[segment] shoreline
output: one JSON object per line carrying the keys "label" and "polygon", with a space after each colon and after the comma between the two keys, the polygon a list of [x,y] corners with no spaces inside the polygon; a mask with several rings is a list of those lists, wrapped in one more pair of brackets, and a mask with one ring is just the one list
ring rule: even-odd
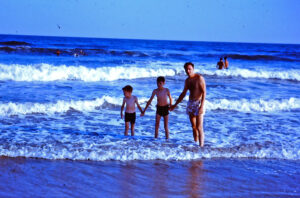
{"label": "shoreline", "polygon": [[71,197],[75,195],[80,196],[94,197],[99,196],[120,197],[168,197],[172,196],[183,197],[189,196],[190,197],[225,197],[232,196],[236,197],[247,196],[286,196],[295,197],[300,195],[300,187],[296,185],[300,178],[300,161],[282,160],[252,159],[208,159],[192,161],[165,161],[161,160],[141,161],[129,161],[125,162],[117,161],[84,161],[62,160],[50,160],[19,157],[20,158],[2,157],[0,159],[0,196],[5,197],[36,196],[40,195],[54,197],[58,196]]}

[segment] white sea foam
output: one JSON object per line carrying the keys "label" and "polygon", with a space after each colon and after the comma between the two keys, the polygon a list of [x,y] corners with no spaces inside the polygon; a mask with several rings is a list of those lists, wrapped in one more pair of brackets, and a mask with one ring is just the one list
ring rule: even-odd
{"label": "white sea foam", "polygon": [[49,140],[45,143],[24,142],[15,144],[11,143],[3,145],[0,145],[0,156],[17,157],[29,157],[49,159],[60,159],[83,160],[103,161],[112,160],[124,161],[133,160],[193,160],[207,158],[207,159],[218,158],[246,158],[269,159],[279,159],[300,160],[300,152],[294,147],[292,145],[283,147],[272,144],[251,144],[231,147],[217,148],[207,147],[201,150],[198,145],[190,142],[171,142],[135,139],[130,140],[126,139],[112,140],[104,143],[101,138],[91,141],[86,139],[84,140],[80,140],[80,145],[74,136],[75,140],[70,138],[68,142],[58,141],[54,143]]}
{"label": "white sea foam", "polygon": [[[25,81],[59,81],[76,80],[88,82],[101,81],[112,81],[120,79],[128,79],[145,78],[163,76],[172,76],[180,74],[185,74],[181,63],[169,63],[167,67],[164,62],[151,62],[144,67],[141,67],[145,65],[126,65],[114,67],[104,67],[90,68],[83,66],[68,66],[64,65],[56,66],[48,64],[24,65],[14,64],[10,65],[0,64],[0,80]],[[300,81],[300,70],[289,70],[277,71],[255,70],[232,68],[228,70],[205,69],[208,68],[212,68],[212,66],[202,66],[200,67],[196,67],[196,72],[206,75],[212,75],[233,77],[254,78],[279,79]]]}
{"label": "white sea foam", "polygon": [[98,81],[111,81],[121,79],[131,79],[153,77],[162,76],[160,75],[168,76],[172,76],[176,75],[176,70],[172,69],[164,68],[149,68],[130,66],[126,67],[122,66],[116,67],[108,67],[88,68],[84,66],[69,66],[63,65],[59,66],[55,66],[47,64],[29,65],[6,65],[0,64],[0,80],[27,81],[44,81],[73,80],[77,80],[89,82]]}
{"label": "white sea foam", "polygon": [[287,111],[291,110],[300,109],[300,99],[298,98],[288,98],[290,99],[274,100],[261,100],[263,99],[258,100],[252,99],[254,100],[248,100],[244,99],[240,100],[236,100],[220,99],[212,101],[207,101],[206,106],[208,110],[231,110],[243,112],[266,112],[283,111]]}
{"label": "white sea foam", "polygon": [[207,75],[214,75],[221,76],[234,77],[253,78],[259,78],[274,79],[291,80],[300,81],[300,70],[291,70],[275,71],[257,70],[241,69],[231,68],[227,70],[209,70],[203,69],[197,70],[201,73]]}
{"label": "white sea foam", "polygon": [[[7,103],[0,103],[0,115],[3,116],[17,115],[37,113],[47,114],[62,113],[66,112],[72,109],[82,112],[87,112],[94,111],[98,107],[105,107],[109,105],[120,107],[122,103],[122,98],[113,97],[107,96],[103,96],[103,97],[92,100],[65,101],[61,100],[51,103],[15,103],[11,102]],[[238,100],[218,99],[209,101],[208,99],[206,102],[206,110],[210,111],[213,110],[230,110],[242,112],[268,112],[285,111],[289,111],[293,110],[300,109],[300,98],[288,98],[290,99],[274,100],[248,100],[244,99]],[[139,98],[140,104],[144,104],[149,98]],[[182,105],[186,105],[183,102]]]}

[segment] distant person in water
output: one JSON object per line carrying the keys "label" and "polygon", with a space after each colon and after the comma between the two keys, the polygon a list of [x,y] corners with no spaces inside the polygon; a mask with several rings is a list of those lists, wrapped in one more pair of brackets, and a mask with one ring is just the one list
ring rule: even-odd
{"label": "distant person in water", "polygon": [[[156,115],[155,128],[155,138],[158,138],[158,133],[161,116],[162,117],[164,118],[164,123],[165,135],[166,139],[169,139],[168,121],[169,117],[169,108],[172,104],[172,98],[170,92],[168,88],[164,88],[165,82],[165,78],[161,76],[157,78],[157,86],[158,88],[153,90],[152,94],[143,111],[142,114],[143,116],[145,113],[145,112],[155,96],[157,97]],[[169,103],[168,101],[169,98]]]}
{"label": "distant person in water", "polygon": [[56,55],[59,56],[60,54],[60,50],[56,50]]}
{"label": "distant person in water", "polygon": [[142,114],[142,109],[139,104],[138,102],[138,98],[137,97],[132,95],[133,88],[129,85],[126,86],[122,88],[124,96],[123,101],[121,108],[121,117],[123,120],[123,112],[125,104],[126,104],[125,115],[125,130],[124,135],[127,136],[128,134],[129,127],[129,123],[131,123],[131,136],[134,136],[134,129],[136,118],[135,106],[136,104]]}
{"label": "distant person in water", "polygon": [[217,64],[217,68],[220,70],[224,68],[224,63],[222,57],[221,57],[219,62]]}
{"label": "distant person in water", "polygon": [[228,69],[229,63],[226,56],[225,58],[224,56],[224,65],[225,69]]}
{"label": "distant person in water", "polygon": [[188,76],[188,77],[185,81],[184,89],[183,90],[176,102],[172,107],[171,105],[170,111],[172,111],[184,98],[188,90],[190,92],[189,99],[188,103],[187,104],[186,112],[189,116],[192,127],[194,140],[195,142],[199,141],[199,144],[202,148],[204,145],[204,137],[203,122],[205,111],[206,86],[205,79],[201,75],[194,73],[194,64],[190,62],[186,62],[184,66],[185,71]]}

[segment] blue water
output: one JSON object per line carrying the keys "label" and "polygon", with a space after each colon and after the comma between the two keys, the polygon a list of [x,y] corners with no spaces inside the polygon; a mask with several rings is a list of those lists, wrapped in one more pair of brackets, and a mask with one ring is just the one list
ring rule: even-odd
{"label": "blue water", "polygon": [[[63,159],[100,161],[113,160],[194,160],[210,158],[241,158],[295,160],[300,160],[300,45],[200,42],[136,40],[27,36],[0,35],[0,155],[10,157],[32,157],[48,159]],[[186,98],[169,117],[170,140],[165,142],[162,124],[158,139],[154,139],[155,101],[143,117],[137,117],[135,137],[123,137],[124,122],[120,117],[120,109],[123,96],[122,87],[128,84],[134,86],[133,94],[137,96],[143,109],[156,84],[156,77],[161,75],[166,76],[166,86],[170,89],[173,99],[177,99],[182,90],[186,77],[182,65],[187,61],[193,61],[196,71],[204,76],[207,86],[207,109],[204,122],[205,138],[205,148],[201,150],[193,141],[192,133],[188,118],[185,112]],[[216,63],[220,56],[229,56],[229,70],[216,71]],[[55,55],[57,48],[61,51],[60,56]]]}

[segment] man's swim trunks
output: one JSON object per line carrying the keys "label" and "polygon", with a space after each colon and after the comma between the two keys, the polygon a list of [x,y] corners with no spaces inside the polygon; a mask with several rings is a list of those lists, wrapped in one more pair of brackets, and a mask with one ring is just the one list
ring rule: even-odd
{"label": "man's swim trunks", "polygon": [[133,113],[129,113],[125,112],[125,122],[130,122],[131,124],[135,124],[136,117],[136,113],[135,112]]}
{"label": "man's swim trunks", "polygon": [[[191,114],[195,116],[199,115],[199,111],[201,103],[199,100],[189,100],[187,104],[186,112],[189,116]],[[205,108],[204,106],[203,113],[201,114],[205,114]]]}
{"label": "man's swim trunks", "polygon": [[157,109],[156,114],[157,114],[164,117],[165,115],[166,117],[169,113],[169,105],[163,106],[158,106],[157,104]]}

